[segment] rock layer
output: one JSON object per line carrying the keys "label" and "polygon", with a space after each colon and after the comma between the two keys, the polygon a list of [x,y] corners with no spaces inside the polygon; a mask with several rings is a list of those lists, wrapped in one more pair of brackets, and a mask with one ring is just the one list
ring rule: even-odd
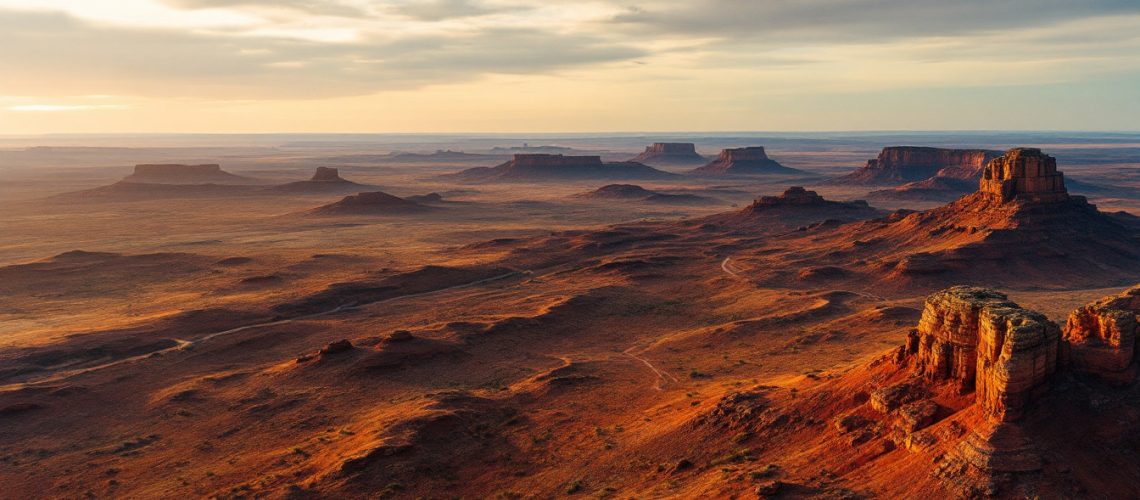
{"label": "rock layer", "polygon": [[884,147],[878,157],[867,161],[864,167],[850,174],[832,180],[832,183],[874,185],[894,185],[922,180],[936,176],[970,180],[977,179],[988,162],[999,155],[998,151],[971,149],[950,149],[906,146]]}
{"label": "rock layer", "polygon": [[695,144],[691,143],[655,143],[646,147],[645,151],[630,161],[648,164],[677,165],[685,165],[702,164],[706,162],[706,158],[696,152]]}
{"label": "rock layer", "polygon": [[1060,333],[1059,327],[1040,314],[1020,308],[1004,295],[988,289],[959,286],[933,294],[927,300],[919,326],[912,334],[906,346],[907,352],[914,355],[914,370],[928,379],[955,381],[965,391],[972,389],[976,392],[976,400],[988,418],[996,422],[1012,421],[1019,418],[1030,399],[1043,388],[1046,380],[1056,370]]}
{"label": "rock layer", "polygon": [[1066,360],[1073,370],[1094,375],[1110,382],[1122,384],[1133,381],[1137,370],[1136,356],[1137,338],[1140,334],[1140,285],[1118,296],[1105,298],[1077,309],[1068,317],[1064,330],[1064,339],[1066,343]]}
{"label": "rock layer", "polygon": [[1068,200],[1069,196],[1065,187],[1062,173],[1057,171],[1056,159],[1035,148],[1015,148],[1008,151],[1004,155],[989,162],[984,171],[980,182],[979,191],[990,195],[1005,203],[1017,200],[1035,202],[1056,202]]}
{"label": "rock layer", "polygon": [[135,166],[133,173],[123,181],[137,183],[174,184],[205,184],[209,183],[222,184],[239,184],[248,183],[253,180],[223,171],[219,164],[200,164],[196,165],[180,164],[140,164]]}
{"label": "rock layer", "polygon": [[339,172],[337,168],[327,167],[318,167],[310,180],[312,181],[325,182],[332,182],[341,181],[345,180],[339,176]]}

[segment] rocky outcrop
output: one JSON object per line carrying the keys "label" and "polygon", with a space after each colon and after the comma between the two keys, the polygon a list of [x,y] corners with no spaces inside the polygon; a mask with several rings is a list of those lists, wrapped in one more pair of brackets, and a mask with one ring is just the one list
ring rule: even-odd
{"label": "rocky outcrop", "polygon": [[1065,187],[1063,174],[1058,172],[1055,158],[1045,154],[1035,148],[1015,148],[1008,151],[1003,155],[989,162],[984,170],[978,191],[989,194],[1004,203],[1015,201],[1043,203],[1065,201],[1070,198]]}
{"label": "rocky outcrop", "polygon": [[626,184],[610,184],[593,191],[574,195],[575,198],[597,200],[617,200],[640,201],[652,203],[690,205],[701,205],[717,203],[717,200],[702,196],[690,194],[670,194],[645,189],[638,185]]}
{"label": "rocky outcrop", "polygon": [[162,184],[244,184],[253,183],[252,179],[236,175],[223,171],[219,164],[200,164],[196,165],[180,164],[140,164],[135,166],[133,173],[125,178],[124,182],[137,183]]}
{"label": "rocky outcrop", "polygon": [[747,175],[770,174],[801,175],[806,174],[806,172],[784,166],[768,157],[763,147],[744,147],[746,148],[726,149],[722,150],[717,159],[701,167],[690,171],[691,175],[707,176],[730,175]]}
{"label": "rocky outcrop", "polygon": [[654,165],[696,165],[703,164],[708,160],[696,152],[695,143],[655,143],[645,148],[647,149],[631,161]]}
{"label": "rocky outcrop", "polygon": [[1137,348],[1137,338],[1140,334],[1140,285],[1117,296],[1105,298],[1079,308],[1070,314],[1064,327],[1065,361],[1074,371],[1091,374],[1112,383],[1125,384],[1134,380],[1137,372],[1136,352]]}
{"label": "rocky outcrop", "polygon": [[933,294],[927,299],[920,323],[908,340],[906,350],[914,359],[914,371],[930,380],[955,382],[962,391],[976,391],[976,401],[988,417],[995,422],[1011,421],[1019,418],[1030,399],[1044,387],[1046,379],[1056,371],[1060,334],[1060,328],[1041,314],[1023,309],[1002,294],[987,289],[959,286]]}
{"label": "rocky outcrop", "polygon": [[292,182],[272,187],[270,191],[300,194],[307,194],[352,193],[364,191],[371,187],[353,182],[340,177],[338,169],[330,167],[318,167],[309,180]]}
{"label": "rocky outcrop", "polygon": [[604,163],[600,156],[567,156],[560,154],[515,154],[512,160],[492,168],[483,167],[470,169],[444,177],[467,182],[490,182],[580,180],[603,179],[623,180],[642,179],[661,179],[672,178],[677,175],[665,172],[637,162],[622,162]]}
{"label": "rocky outcrop", "polygon": [[337,168],[327,167],[318,167],[310,180],[316,182],[334,182],[345,181],[339,176],[339,172]]}
{"label": "rocky outcrop", "polygon": [[850,174],[831,180],[832,184],[895,185],[923,180],[935,176],[973,180],[978,178],[988,161],[1002,154],[997,151],[974,149],[952,149],[906,146],[884,147],[876,159],[868,160],[865,166]]}
{"label": "rocky outcrop", "polygon": [[987,179],[978,180],[980,189],[943,206],[848,228],[836,236],[836,246],[852,240],[881,242],[862,256],[880,259],[871,264],[889,281],[922,280],[932,286],[947,286],[946,277],[1001,286],[1029,283],[1071,287],[1103,286],[1106,281],[1140,277],[1140,232],[1114,217],[1102,213],[1083,197],[1067,194],[1055,164],[1037,150],[1015,149],[991,162]]}
{"label": "rocky outcrop", "polygon": [[310,210],[309,214],[316,215],[395,215],[417,213],[428,211],[432,208],[394,196],[383,192],[377,191],[361,193],[354,195],[348,196],[339,201]]}

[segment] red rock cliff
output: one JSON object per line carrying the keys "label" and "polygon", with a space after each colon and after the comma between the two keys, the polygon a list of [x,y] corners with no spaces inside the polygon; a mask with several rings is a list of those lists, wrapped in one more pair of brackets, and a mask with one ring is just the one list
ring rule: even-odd
{"label": "red rock cliff", "polygon": [[995,151],[971,149],[950,149],[906,146],[884,147],[877,158],[868,160],[865,166],[855,172],[834,180],[834,182],[879,185],[898,184],[923,180],[938,175],[961,179],[977,179],[988,161],[998,156],[1000,152]]}
{"label": "red rock cliff", "polygon": [[1069,197],[1064,184],[1063,174],[1057,170],[1056,159],[1035,148],[1014,148],[988,163],[985,167],[978,191],[990,194],[1004,203],[1016,200],[1036,202],[1066,201]]}
{"label": "red rock cliff", "polygon": [[1112,383],[1123,384],[1131,382],[1135,377],[1137,370],[1136,356],[1137,338],[1140,334],[1140,285],[1118,296],[1105,298],[1077,309],[1069,315],[1064,330],[1064,339],[1066,343],[1066,360],[1074,371],[1092,374]]}
{"label": "red rock cliff", "polygon": [[1046,379],[1056,370],[1060,333],[1059,327],[1040,314],[1020,308],[1004,295],[988,289],[958,286],[928,296],[919,325],[908,341],[906,351],[914,356],[914,371],[929,379],[956,381],[964,391],[975,390],[977,402],[990,420],[997,422],[1016,420],[1029,400],[1044,387]]}

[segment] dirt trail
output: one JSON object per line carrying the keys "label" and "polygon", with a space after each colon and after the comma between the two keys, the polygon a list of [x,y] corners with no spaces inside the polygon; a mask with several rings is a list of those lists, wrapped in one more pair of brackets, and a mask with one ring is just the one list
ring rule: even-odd
{"label": "dirt trail", "polygon": [[[9,392],[46,383],[56,382],[89,373],[177,351],[181,351],[198,344],[220,337],[254,329],[276,326],[333,314],[343,311],[355,309],[360,305],[351,304],[338,306],[330,310],[286,319],[275,320],[238,327],[207,334],[194,340],[173,339],[177,344],[164,349],[88,367],[57,372],[42,378],[0,386],[0,392]],[[527,274],[527,272],[510,272],[460,285],[424,292],[394,297],[364,304],[369,305],[380,303],[386,303],[475,286],[521,274]]]}

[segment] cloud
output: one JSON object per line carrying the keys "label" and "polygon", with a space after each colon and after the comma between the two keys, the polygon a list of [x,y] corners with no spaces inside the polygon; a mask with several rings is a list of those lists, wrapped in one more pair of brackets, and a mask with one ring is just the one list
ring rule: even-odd
{"label": "cloud", "polygon": [[799,41],[881,41],[903,37],[951,36],[995,30],[1014,29],[1087,17],[1140,13],[1140,3],[1133,0],[858,0],[702,0],[698,1],[660,0],[651,4],[631,6],[612,20],[615,25],[664,36],[710,36],[734,40]]}
{"label": "cloud", "polygon": [[174,7],[186,9],[246,8],[277,9],[291,9],[317,15],[350,17],[364,15],[365,11],[358,7],[341,2],[326,0],[275,0],[271,1],[263,0],[164,0],[165,3]]}
{"label": "cloud", "polygon": [[61,94],[124,94],[148,96],[253,99],[316,98],[365,94],[437,84],[467,81],[489,74],[543,74],[566,68],[629,60],[646,55],[643,49],[590,33],[561,33],[535,28],[497,27],[395,36],[366,33],[353,42],[334,43],[280,36],[251,36],[240,31],[213,32],[130,28],[89,24],[60,13],[0,11],[0,73],[5,75],[0,92],[11,94],[43,95],[47,82]]}
{"label": "cloud", "polygon": [[[464,18],[484,15],[504,11],[505,7],[492,8],[469,0],[419,0],[410,2],[395,8],[395,12],[423,21],[435,21]],[[515,7],[511,9],[519,9],[523,7]]]}

